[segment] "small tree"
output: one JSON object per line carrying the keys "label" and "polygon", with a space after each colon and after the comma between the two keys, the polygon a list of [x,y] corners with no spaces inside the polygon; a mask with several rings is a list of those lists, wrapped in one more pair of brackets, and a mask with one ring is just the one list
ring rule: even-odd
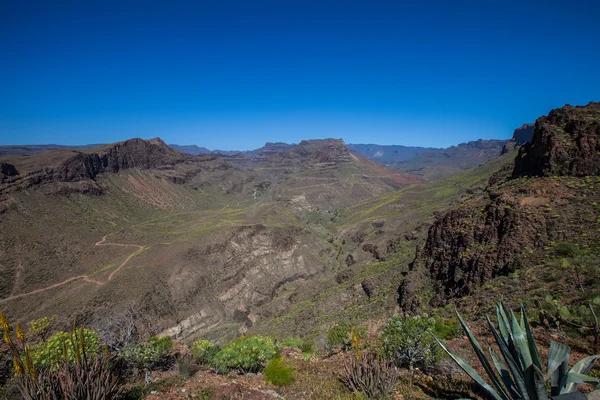
{"label": "small tree", "polygon": [[406,367],[411,371],[416,367],[428,367],[436,364],[441,354],[441,353],[431,333],[435,327],[435,319],[425,314],[421,316],[412,316],[404,317],[394,316],[390,318],[384,327],[380,336],[382,355],[399,367]]}

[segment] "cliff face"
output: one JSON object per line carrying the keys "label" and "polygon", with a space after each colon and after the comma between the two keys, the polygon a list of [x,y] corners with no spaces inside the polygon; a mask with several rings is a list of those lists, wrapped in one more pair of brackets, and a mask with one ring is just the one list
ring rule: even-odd
{"label": "cliff face", "polygon": [[450,211],[440,218],[429,228],[427,241],[422,250],[418,250],[415,259],[410,267],[411,271],[400,289],[400,304],[404,310],[416,312],[420,305],[414,301],[414,296],[428,282],[432,290],[427,299],[430,305],[435,307],[445,305],[448,299],[468,295],[476,288],[500,275],[507,275],[519,267],[521,262],[521,254],[542,247],[551,238],[556,236],[549,226],[546,215],[538,213],[532,208],[524,205],[512,196],[501,196],[492,200],[484,201],[459,209]]}
{"label": "cliff face", "polygon": [[[600,150],[600,103],[592,103],[584,107],[567,106],[550,112],[549,117],[541,117],[536,121],[533,142],[522,147],[514,164],[512,178],[507,181],[492,179],[484,195],[474,196],[459,207],[438,218],[429,229],[425,247],[417,250],[415,258],[399,289],[399,304],[406,312],[416,312],[427,306],[443,306],[449,299],[469,295],[476,288],[498,276],[513,272],[532,253],[550,243],[587,236],[584,215],[593,215],[593,202],[571,200],[580,197],[596,201],[600,196],[595,184],[587,183],[558,183],[555,176],[582,176],[597,175],[600,168],[600,160],[597,155]],[[539,176],[533,179],[517,179],[520,175]]]}
{"label": "cliff face", "polygon": [[526,143],[531,143],[534,133],[534,124],[525,124],[520,127],[514,130],[512,140],[515,142],[516,146],[520,146]]}
{"label": "cliff face", "polygon": [[10,185],[1,189],[5,191],[54,182],[76,182],[95,179],[97,175],[107,172],[117,172],[123,169],[136,168],[148,169],[155,168],[162,168],[189,161],[200,161],[215,157],[211,155],[194,157],[176,151],[167,146],[163,141],[157,138],[148,141],[140,139],[133,139],[118,143],[97,148],[96,151],[85,152],[75,151],[55,154],[51,152],[43,153],[33,156],[34,163],[30,157],[27,161],[33,165],[42,166],[19,174],[12,164],[3,163],[2,172],[4,176],[12,177],[9,181]]}
{"label": "cliff face", "polygon": [[523,175],[538,176],[571,175],[576,176],[597,175],[600,171],[600,103],[589,103],[588,105],[575,107],[568,105],[562,108],[552,110],[547,117],[541,117],[536,121],[534,135],[531,144],[524,145],[520,150],[516,159],[513,173],[514,177]]}

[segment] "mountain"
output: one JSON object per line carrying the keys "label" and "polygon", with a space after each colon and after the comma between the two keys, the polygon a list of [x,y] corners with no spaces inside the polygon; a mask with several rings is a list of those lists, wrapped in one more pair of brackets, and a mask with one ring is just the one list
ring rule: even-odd
{"label": "mountain", "polygon": [[180,152],[181,152],[193,155],[207,154],[212,152],[210,150],[204,147],[200,147],[196,145],[181,145],[169,144],[169,147]]}
{"label": "mountain", "polygon": [[425,152],[438,150],[438,149],[419,147],[395,145],[358,144],[348,144],[348,148],[354,153],[376,161],[386,165],[391,165],[396,162],[404,161],[417,156]]}
{"label": "mountain", "polygon": [[15,155],[23,155],[21,156],[38,154],[47,151],[61,149],[83,149],[96,147],[100,146],[99,144],[83,145],[79,146],[69,145],[63,145],[49,144],[47,145],[16,145],[0,146],[0,157],[4,156]]}
{"label": "mountain", "polygon": [[[523,267],[537,264],[545,267],[543,274],[556,274],[549,262],[552,246],[565,242],[576,248],[594,250],[600,241],[600,234],[594,223],[600,192],[598,184],[600,144],[600,103],[591,103],[581,107],[566,106],[552,111],[536,121],[532,142],[521,147],[515,161],[492,176],[485,190],[464,201],[459,207],[440,215],[429,229],[425,245],[418,249],[408,272],[399,289],[399,303],[404,310],[414,312],[431,307],[443,306],[454,299],[474,294],[484,285],[499,277],[510,275]],[[588,276],[588,284],[598,288],[597,274]],[[578,291],[576,285],[564,284],[562,290]]]}
{"label": "mountain", "polygon": [[[153,329],[166,330],[187,340],[202,334],[225,340],[247,330],[260,330],[287,313],[296,301],[288,296],[312,280],[331,279],[346,265],[347,252],[356,245],[340,245],[332,226],[342,208],[358,202],[372,200],[422,180],[352,154],[341,139],[307,140],[295,145],[268,143],[256,157],[207,154],[195,156],[175,151],[158,138],[151,140],[134,139],[89,149],[59,149],[28,156],[3,156],[0,183],[0,303],[10,316],[25,321],[45,315],[78,316],[90,326],[96,326],[132,302],[139,305],[143,313],[156,322]],[[357,260],[373,254],[360,249]]]}
{"label": "mountain", "polygon": [[410,147],[391,145],[364,145],[356,144],[348,146],[352,151],[363,156],[398,170],[429,180],[440,179],[474,167],[498,156],[509,141],[505,140],[483,140],[479,140],[439,149],[432,148]]}

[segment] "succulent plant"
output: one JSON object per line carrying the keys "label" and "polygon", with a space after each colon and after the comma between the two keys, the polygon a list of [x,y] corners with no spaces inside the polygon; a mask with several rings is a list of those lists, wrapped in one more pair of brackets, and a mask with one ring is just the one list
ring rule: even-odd
{"label": "succulent plant", "polygon": [[588,384],[597,385],[596,390],[600,389],[599,380],[587,375],[600,355],[589,356],[579,361],[569,371],[570,347],[556,342],[551,343],[548,356],[548,364],[544,375],[541,357],[534,339],[526,314],[521,304],[519,320],[512,311],[500,303],[496,306],[497,328],[487,315],[486,319],[502,356],[502,360],[491,347],[488,349],[491,362],[486,356],[482,348],[458,312],[456,312],[461,325],[483,367],[493,384],[487,382],[461,357],[447,348],[437,337],[436,340],[442,348],[485,392],[490,398],[498,400],[508,400],[513,399],[536,400],[549,399],[545,384],[550,379],[551,387],[550,397],[576,391],[579,384]]}

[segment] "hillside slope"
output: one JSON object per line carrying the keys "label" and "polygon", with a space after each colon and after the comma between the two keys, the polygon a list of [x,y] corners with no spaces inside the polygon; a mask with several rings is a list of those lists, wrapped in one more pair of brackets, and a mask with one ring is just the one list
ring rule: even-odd
{"label": "hillside slope", "polygon": [[[566,106],[536,120],[533,142],[522,147],[513,165],[492,177],[484,192],[465,201],[458,207],[440,216],[429,229],[426,243],[422,249],[418,249],[410,268],[399,289],[399,304],[405,311],[416,312],[425,308],[443,306],[453,299],[472,294],[481,286],[500,276],[505,276],[540,259],[547,259],[555,244],[566,243],[594,252],[600,242],[600,235],[597,226],[600,183],[597,155],[600,150],[600,108],[598,102],[581,107]],[[597,277],[590,284],[598,288]]]}

